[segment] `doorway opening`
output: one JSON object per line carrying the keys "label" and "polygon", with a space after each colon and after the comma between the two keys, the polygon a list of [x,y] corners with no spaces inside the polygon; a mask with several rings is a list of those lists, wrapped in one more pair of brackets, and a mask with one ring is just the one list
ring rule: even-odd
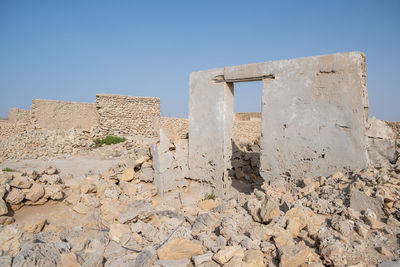
{"label": "doorway opening", "polygon": [[254,188],[260,188],[263,183],[259,170],[260,166],[260,147],[261,125],[261,114],[262,92],[263,81],[253,81],[249,82],[233,82],[234,95],[233,108],[234,114],[233,118],[232,145],[232,151],[230,176],[232,180],[232,186],[239,191],[248,194],[254,191]]}

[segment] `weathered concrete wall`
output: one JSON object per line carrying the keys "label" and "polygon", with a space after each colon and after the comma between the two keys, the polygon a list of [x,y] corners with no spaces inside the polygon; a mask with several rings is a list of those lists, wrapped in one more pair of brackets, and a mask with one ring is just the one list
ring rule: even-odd
{"label": "weathered concrete wall", "polygon": [[226,186],[231,182],[227,172],[230,167],[230,160],[232,148],[231,140],[233,123],[233,91],[232,84],[222,83],[214,83],[212,79],[216,76],[221,74],[224,69],[216,69],[214,70],[193,72],[190,76],[189,128],[189,174],[192,179],[199,180],[214,186],[218,195],[224,194]]}
{"label": "weathered concrete wall", "polygon": [[234,113],[234,120],[237,121],[261,121],[261,112],[240,112],[238,113]]}
{"label": "weathered concrete wall", "polygon": [[99,115],[100,130],[105,135],[127,135],[131,136],[138,135],[150,137],[154,137],[158,136],[158,132],[160,125],[160,99],[151,97],[137,97],[103,94],[96,94],[96,105]]}
{"label": "weathered concrete wall", "polygon": [[164,193],[174,189],[183,187],[187,185],[185,178],[189,177],[188,172],[188,139],[178,139],[172,140],[164,133],[163,129],[160,129],[160,140],[158,143],[151,146],[151,153],[153,161],[154,177],[154,182],[157,188],[158,193],[162,196]]}
{"label": "weathered concrete wall", "polygon": [[365,56],[361,53],[354,52],[330,55],[236,66],[191,73],[190,82],[189,126],[189,165],[190,177],[214,184],[220,193],[229,182],[225,171],[231,167],[227,160],[231,154],[231,147],[233,112],[233,81],[263,80],[262,113],[261,161],[260,172],[265,180],[280,177],[281,174],[289,174],[294,177],[328,175],[333,172],[365,167],[367,163],[365,124],[368,116],[368,100],[366,87]]}
{"label": "weathered concrete wall", "polygon": [[288,173],[295,178],[310,176],[328,175],[338,171],[343,172],[366,167],[368,162],[366,147],[366,122],[368,118],[368,103],[366,83],[365,54],[354,52],[266,63],[263,67],[264,71],[275,74],[275,79],[263,81],[262,119],[261,158],[260,174],[267,180],[278,177],[283,174]]}
{"label": "weathered concrete wall", "polygon": [[30,110],[26,110],[17,108],[13,108],[8,111],[8,121],[11,123],[23,123],[25,124],[30,122],[31,117]]}
{"label": "weathered concrete wall", "polygon": [[32,100],[31,113],[31,123],[35,128],[39,128],[52,130],[77,128],[79,129],[86,128],[90,128],[98,125],[98,115],[95,104],[91,103],[70,102],[50,100],[43,100],[35,99]]}

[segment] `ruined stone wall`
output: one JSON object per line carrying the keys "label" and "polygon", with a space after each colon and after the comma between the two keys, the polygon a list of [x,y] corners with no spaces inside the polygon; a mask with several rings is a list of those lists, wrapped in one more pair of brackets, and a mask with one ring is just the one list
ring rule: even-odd
{"label": "ruined stone wall", "polygon": [[161,127],[166,135],[172,140],[180,139],[182,138],[186,138],[188,133],[188,119],[184,118],[177,118],[161,117]]}
{"label": "ruined stone wall", "polygon": [[98,115],[95,104],[91,103],[68,102],[62,101],[32,99],[31,114],[31,123],[34,128],[53,130],[67,129],[76,128],[81,129],[90,128],[98,125]]}
{"label": "ruined stone wall", "polygon": [[25,124],[30,122],[31,117],[30,110],[26,110],[17,108],[13,108],[8,111],[8,122],[13,123],[23,123]]}
{"label": "ruined stone wall", "polygon": [[242,112],[238,113],[234,113],[234,120],[237,121],[261,121],[261,112]]}
{"label": "ruined stone wall", "polygon": [[114,95],[102,94],[96,94],[96,106],[98,111],[100,130],[103,135],[127,135],[132,136],[139,135],[149,137],[154,137],[158,136],[158,133],[160,121],[160,99],[151,97],[138,97]]}

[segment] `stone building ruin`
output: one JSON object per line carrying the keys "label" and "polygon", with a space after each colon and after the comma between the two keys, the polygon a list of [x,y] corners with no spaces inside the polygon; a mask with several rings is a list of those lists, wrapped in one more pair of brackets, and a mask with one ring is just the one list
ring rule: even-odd
{"label": "stone building ruin", "polygon": [[260,174],[266,182],[284,175],[296,177],[327,175],[339,171],[345,172],[366,167],[368,163],[366,125],[368,117],[368,100],[366,82],[365,55],[358,52],[329,55],[235,66],[195,72],[191,73],[190,81],[189,128],[189,177],[213,185],[219,195],[223,194],[230,183],[229,171],[232,167],[231,157],[233,144],[232,140],[233,118],[234,84],[239,82],[262,81],[262,118],[260,148]]}
{"label": "stone building ruin", "polygon": [[[365,168],[368,164],[386,161],[396,162],[399,157],[398,138],[386,122],[368,118],[368,99],[366,81],[366,59],[364,53],[351,52],[328,55],[243,65],[193,72],[190,77],[189,119],[160,117],[160,98],[97,94],[95,103],[83,103],[47,100],[33,100],[31,110],[11,109],[7,120],[0,120],[0,158],[26,158],[32,156],[38,157],[72,153],[81,148],[89,149],[94,137],[116,135],[131,138],[144,137],[150,140],[154,181],[160,195],[179,187],[187,187],[192,180],[212,188],[218,196],[226,195],[226,189],[239,179],[261,183],[269,182],[282,177],[286,179],[301,179],[309,177],[326,176],[336,172],[347,172],[357,169]],[[262,81],[262,113],[233,113],[235,83]]]}

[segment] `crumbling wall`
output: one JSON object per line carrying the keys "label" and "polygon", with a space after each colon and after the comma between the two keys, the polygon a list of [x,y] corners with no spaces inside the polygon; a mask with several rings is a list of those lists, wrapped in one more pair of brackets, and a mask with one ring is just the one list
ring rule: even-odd
{"label": "crumbling wall", "polygon": [[237,121],[261,121],[261,112],[236,112],[238,113],[234,113],[234,120]]}
{"label": "crumbling wall", "polygon": [[130,136],[139,135],[149,137],[157,137],[160,123],[160,99],[152,97],[138,97],[114,95],[102,94],[96,94],[96,105],[99,115],[99,120],[100,130],[103,135],[126,135]]}
{"label": "crumbling wall", "polygon": [[172,140],[164,133],[163,129],[160,129],[160,141],[156,144],[151,145],[151,153],[153,162],[154,176],[154,182],[160,195],[164,193],[177,188],[181,188],[187,185],[185,178],[189,177],[188,168],[188,139],[178,139]]}
{"label": "crumbling wall", "polygon": [[188,119],[184,118],[177,118],[161,117],[161,127],[166,135],[172,140],[187,138],[188,130]]}
{"label": "crumbling wall", "polygon": [[390,123],[371,117],[368,121],[368,127],[367,131],[368,141],[368,154],[370,162],[374,165],[387,166],[391,164],[396,164],[399,158],[400,154],[400,139],[396,130],[396,123]]}
{"label": "crumbling wall", "polygon": [[238,81],[263,80],[260,165],[260,173],[266,181],[286,175],[297,178],[322,175],[326,176],[338,171],[346,172],[354,169],[366,167],[368,163],[366,133],[365,125],[368,117],[368,100],[366,84],[365,56],[358,52],[329,55],[228,67],[191,73],[190,81],[189,128],[189,167],[190,177],[213,184],[219,194],[223,194],[224,190],[231,181],[226,172],[231,166],[232,145],[233,107],[234,82]]}
{"label": "crumbling wall", "polygon": [[26,124],[30,122],[31,117],[30,110],[26,110],[17,108],[13,108],[8,111],[8,122],[13,123],[21,123]]}
{"label": "crumbling wall", "polygon": [[98,125],[98,114],[94,103],[88,103],[72,102],[49,100],[43,100],[35,99],[32,100],[31,113],[31,123],[33,127],[41,129],[56,130],[77,128],[78,129],[84,129],[93,127]]}

